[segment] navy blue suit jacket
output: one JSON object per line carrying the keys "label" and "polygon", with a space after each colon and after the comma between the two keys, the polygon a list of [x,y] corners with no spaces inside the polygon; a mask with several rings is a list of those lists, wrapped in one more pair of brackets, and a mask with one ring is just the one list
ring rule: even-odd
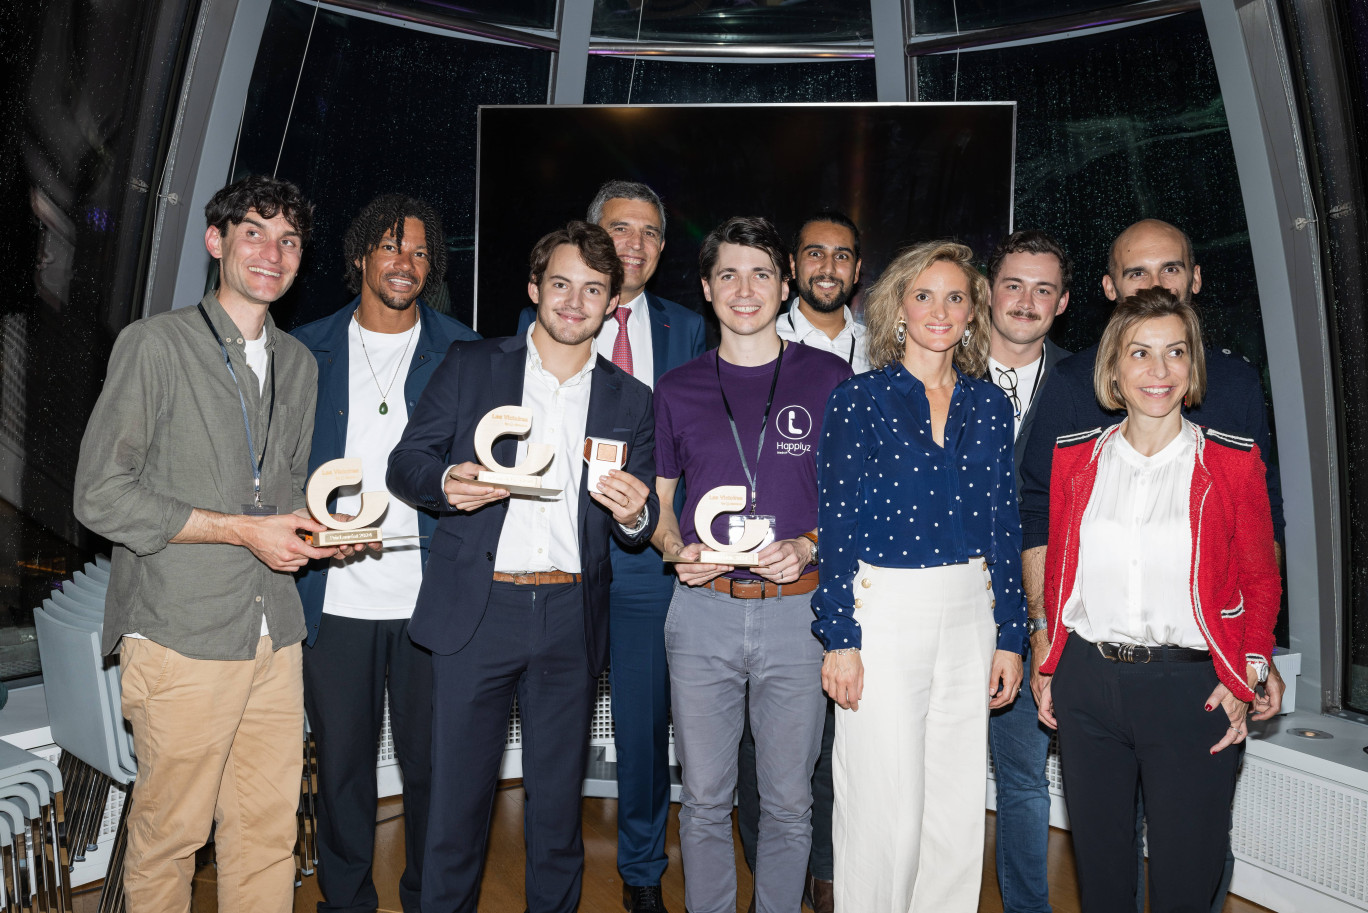
{"label": "navy blue suit jacket", "polygon": [[[349,407],[349,325],[359,304],[359,296],[334,314],[295,329],[291,334],[309,348],[318,363],[318,396],[309,468],[310,474],[324,462],[345,456]],[[459,321],[433,311],[420,300],[417,305],[421,326],[403,390],[407,411],[411,415],[435,368],[453,342],[480,339],[479,335]],[[329,562],[313,561],[297,576],[297,586],[302,600],[306,624],[306,642],[311,646],[319,634]],[[418,508],[419,535],[431,537],[438,521],[434,514]],[[426,563],[429,539],[421,539],[422,559]],[[336,498],[330,497],[329,508],[334,511]],[[372,486],[379,480],[366,480]]]}
{"label": "navy blue suit jacket", "polygon": [[[491,408],[521,403],[527,346],[525,333],[512,337],[453,345],[431,380],[390,459],[387,480],[391,492],[440,515],[416,609],[408,631],[413,641],[437,654],[454,654],[467,645],[480,623],[487,606],[498,543],[507,514],[508,498],[468,514],[451,509],[442,490],[445,469],[452,464],[476,460],[473,441],[476,425]],[[627,534],[606,509],[590,498],[583,472],[578,505],[585,641],[591,674],[597,676],[607,663],[609,589],[612,578],[608,543],[613,536],[629,546],[648,542],[660,515],[654,488],[654,419],[649,388],[597,355],[584,435],[628,441],[628,471],[649,487],[647,528],[634,536]],[[493,457],[504,465],[515,465],[517,440],[507,435],[495,443]]]}
{"label": "navy blue suit jacket", "polygon": [[[703,317],[690,309],[646,291],[646,298],[651,326],[653,374],[655,384],[667,372],[703,354],[706,348],[706,331]],[[667,603],[673,592],[675,575],[665,568],[658,554],[647,545],[624,548],[614,541],[611,548],[614,571],[614,590],[621,595],[635,600],[656,598]],[[535,309],[527,306],[520,315],[519,333],[524,333],[535,318]],[[680,485],[676,495],[675,513],[683,510],[684,486]]]}
{"label": "navy blue suit jacket", "polygon": [[1039,388],[1022,418],[1021,425],[1014,444],[1014,465],[1016,469],[1017,486],[1019,495],[1022,485],[1021,468],[1024,464],[1028,440],[1035,422],[1047,383],[1061,361],[1070,357],[1070,352],[1053,343],[1047,336],[1044,341],[1043,361],[1039,381]]}

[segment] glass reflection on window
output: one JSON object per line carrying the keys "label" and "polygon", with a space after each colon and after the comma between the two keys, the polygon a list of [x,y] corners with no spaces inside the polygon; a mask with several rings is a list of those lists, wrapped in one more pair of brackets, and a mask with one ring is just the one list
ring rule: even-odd
{"label": "glass reflection on window", "polygon": [[622,40],[697,42],[701,43],[755,41],[784,43],[846,41],[872,38],[869,0],[789,0],[780,4],[761,0],[595,0],[591,35],[595,38]]}

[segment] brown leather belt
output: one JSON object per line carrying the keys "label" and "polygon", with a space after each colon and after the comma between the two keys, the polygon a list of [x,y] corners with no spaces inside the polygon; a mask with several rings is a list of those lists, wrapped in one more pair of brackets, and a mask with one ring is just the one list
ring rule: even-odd
{"label": "brown leather belt", "polygon": [[538,585],[580,583],[582,574],[556,571],[548,571],[546,572],[534,572],[518,574],[512,574],[494,571],[492,579],[496,582],[501,582],[519,585]]}
{"label": "brown leather belt", "polygon": [[796,582],[780,585],[768,581],[737,579],[721,577],[708,582],[705,586],[735,598],[744,599],[773,598],[779,596],[793,596],[806,594],[815,590],[818,585],[818,572],[814,570],[803,575]]}

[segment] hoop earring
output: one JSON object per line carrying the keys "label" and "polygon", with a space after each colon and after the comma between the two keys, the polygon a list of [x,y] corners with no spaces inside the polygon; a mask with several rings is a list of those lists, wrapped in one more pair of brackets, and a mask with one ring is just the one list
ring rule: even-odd
{"label": "hoop earring", "polygon": [[961,347],[968,348],[972,334],[972,330],[967,326],[960,343]]}
{"label": "hoop earring", "polygon": [[900,317],[895,327],[894,335],[896,342],[900,345],[905,345],[906,339],[907,324],[905,317]]}

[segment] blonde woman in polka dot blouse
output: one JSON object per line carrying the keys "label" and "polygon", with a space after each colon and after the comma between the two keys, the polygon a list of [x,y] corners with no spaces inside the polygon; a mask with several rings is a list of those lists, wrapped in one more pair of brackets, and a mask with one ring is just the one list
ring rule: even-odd
{"label": "blonde woman in polka dot blouse", "polygon": [[814,631],[827,650],[822,673],[824,689],[838,704],[834,754],[834,887],[837,913],[972,913],[977,910],[984,840],[984,788],[989,710],[1012,702],[1021,684],[1026,614],[1020,579],[1020,529],[1013,468],[1013,410],[1004,392],[987,380],[988,287],[964,244],[932,241],[897,256],[867,297],[865,308],[872,370],[843,382],[829,399],[818,450],[820,586],[813,597]]}

